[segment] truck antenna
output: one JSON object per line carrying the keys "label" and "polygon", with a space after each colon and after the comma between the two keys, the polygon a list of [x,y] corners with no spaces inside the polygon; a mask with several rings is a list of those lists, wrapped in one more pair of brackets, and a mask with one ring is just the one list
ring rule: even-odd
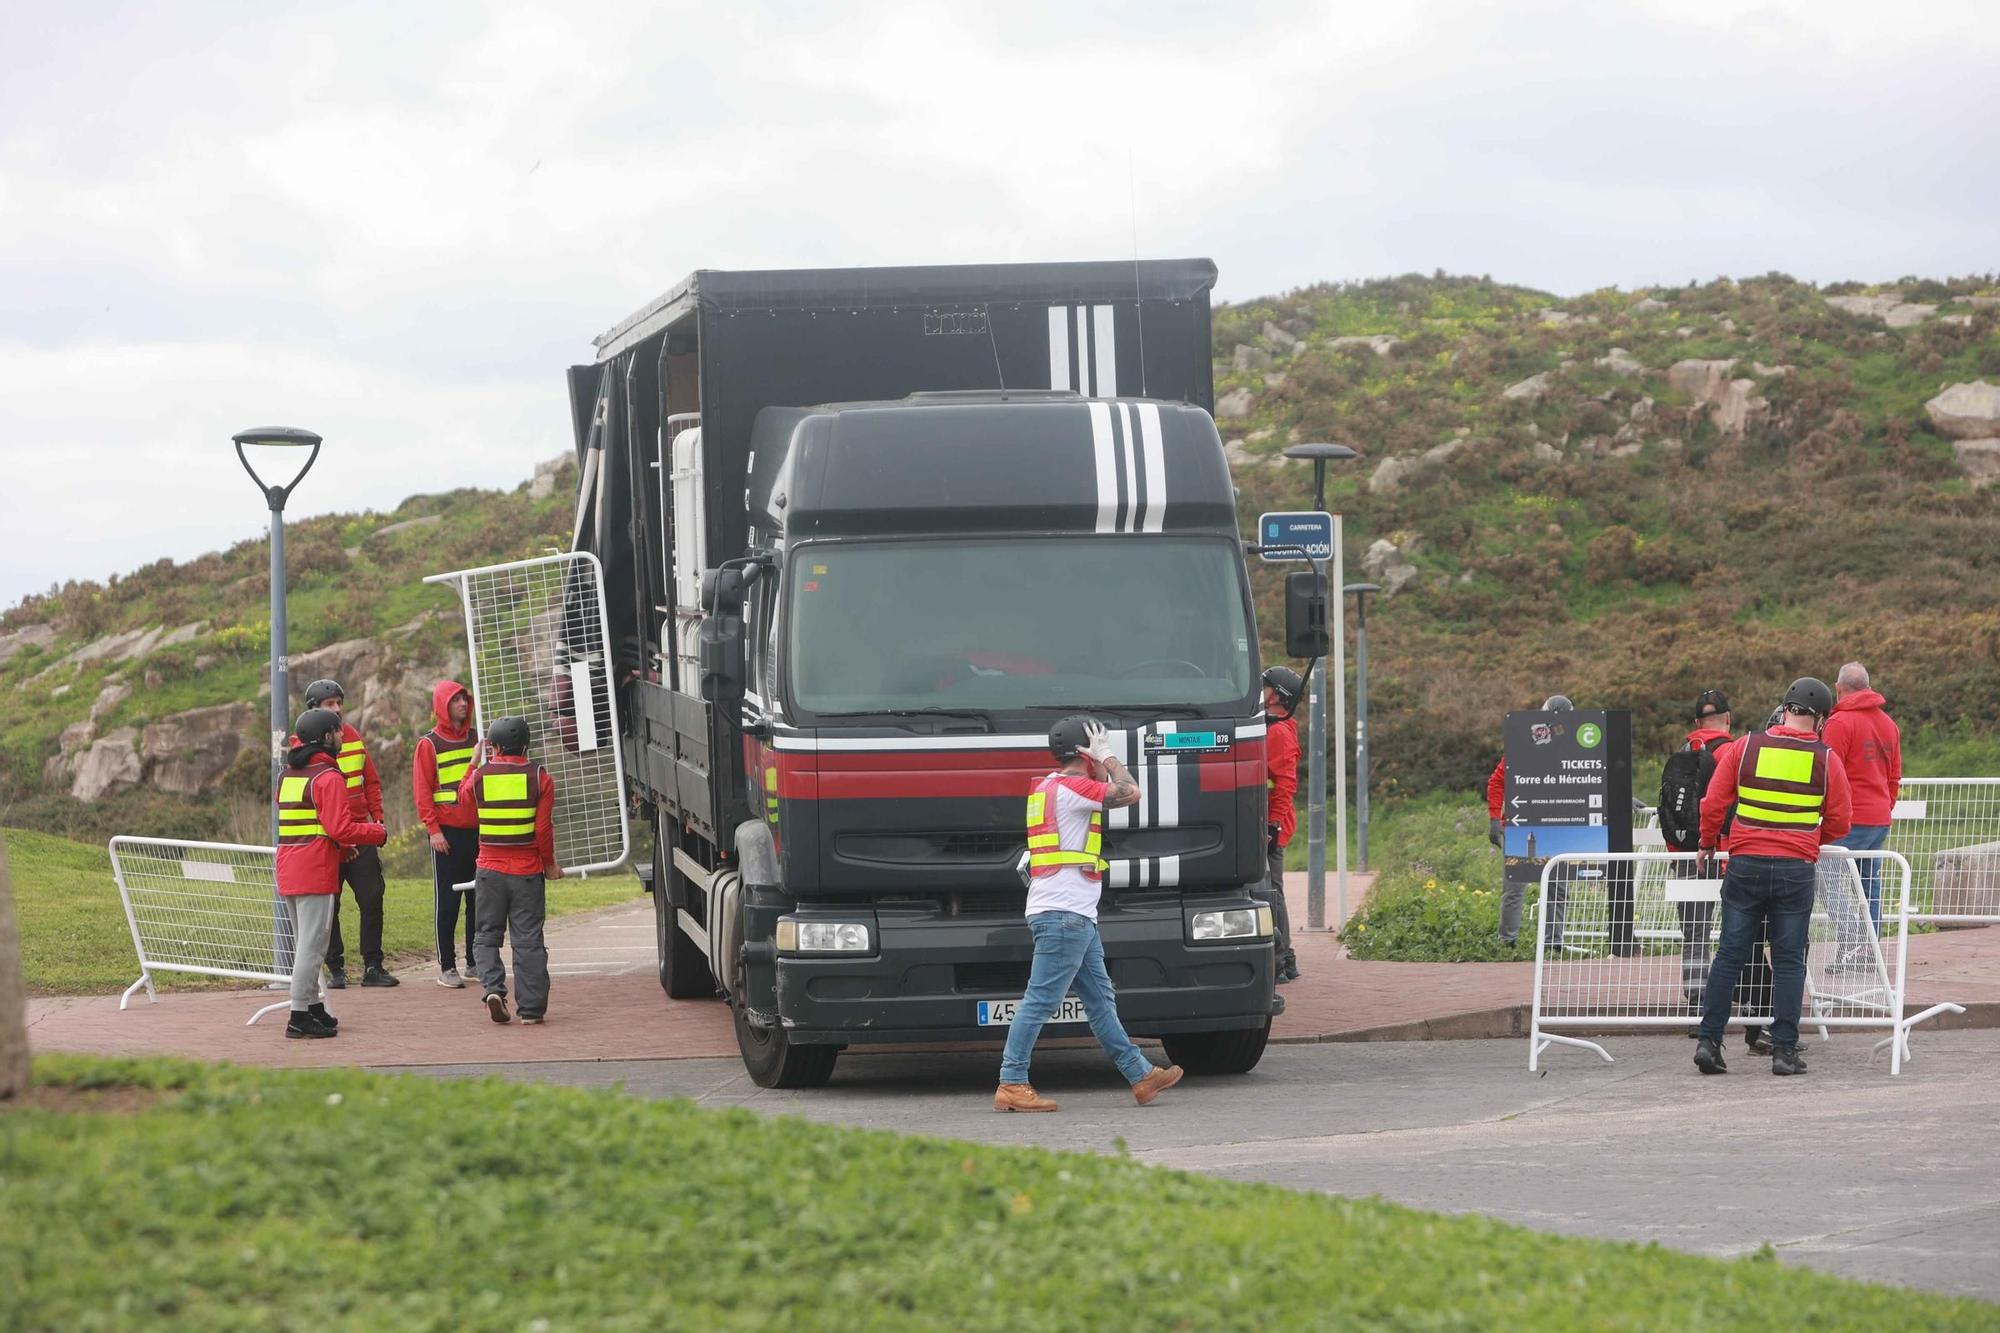
{"label": "truck antenna", "polygon": [[1128,142],[1128,203],[1132,241],[1135,308],[1137,327],[1140,379],[1140,397],[1148,397],[1145,364],[1143,321],[1143,303],[1140,276],[1136,205],[1136,173],[1132,147]]}

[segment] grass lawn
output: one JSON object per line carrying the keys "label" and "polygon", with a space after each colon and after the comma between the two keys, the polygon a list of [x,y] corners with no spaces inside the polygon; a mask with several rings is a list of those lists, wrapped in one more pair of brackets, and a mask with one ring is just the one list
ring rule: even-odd
{"label": "grass lawn", "polygon": [[1498,1223],[1152,1169],[1122,1158],[966,1145],[570,1089],[330,1071],[298,1072],[58,1057],[41,1060],[27,1105],[0,1110],[0,1281],[15,1327],[81,1329],[134,1327],[799,1328],[1245,1328],[1361,1326],[1554,1329],[1723,1327],[1994,1328],[2000,1308],[1826,1277],[1760,1257],[1724,1263],[1652,1247],[1554,1237]]}
{"label": "grass lawn", "polygon": [[[131,937],[104,845],[86,844],[25,830],[0,830],[6,840],[13,877],[13,892],[22,945],[24,974],[31,993],[47,995],[117,992],[139,976]],[[433,901],[430,880],[388,879],[383,943],[390,962],[434,955]],[[548,911],[553,916],[636,899],[641,889],[635,876],[619,875],[555,881],[548,885]],[[158,972],[155,985],[166,988],[241,987],[244,981]],[[344,895],[342,918],[349,952],[350,980],[358,980],[358,917],[351,896]]]}

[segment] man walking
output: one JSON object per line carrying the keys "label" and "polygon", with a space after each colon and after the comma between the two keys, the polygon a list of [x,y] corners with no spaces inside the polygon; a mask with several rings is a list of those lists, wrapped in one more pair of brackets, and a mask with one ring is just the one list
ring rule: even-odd
{"label": "man walking", "polygon": [[[1657,809],[1662,840],[1670,851],[1695,854],[1700,847],[1700,806],[1716,767],[1715,753],[1732,739],[1733,720],[1727,699],[1721,690],[1712,689],[1701,692],[1694,705],[1693,724],[1682,748],[1670,755],[1663,767]],[[1706,903],[1684,902],[1677,904],[1683,941],[1681,974],[1683,993],[1691,1006],[1700,1006],[1709,967],[1709,947],[1714,915]],[[1717,846],[1726,844],[1727,823],[1726,819]]]}
{"label": "man walking", "polygon": [[463,903],[466,972],[474,970],[475,890],[455,887],[475,880],[478,853],[477,816],[472,803],[459,800],[459,789],[477,751],[477,739],[471,734],[472,699],[469,691],[454,681],[440,681],[434,686],[432,704],[436,725],[416,742],[413,755],[412,792],[417,815],[428,836],[432,852],[434,920],[440,966],[439,985],[460,990],[465,984],[456,964],[455,934]]}
{"label": "man walking", "polygon": [[1730,858],[1721,888],[1721,940],[1707,980],[1694,1062],[1704,1075],[1727,1072],[1720,1045],[1730,1014],[1734,990],[1760,924],[1768,924],[1774,981],[1771,1025],[1773,1074],[1804,1074],[1807,1067],[1796,1046],[1805,979],[1808,932],[1814,902],[1819,848],[1849,832],[1852,797],[1844,765],[1819,737],[1834,704],[1831,690],[1814,677],[1794,681],[1783,698],[1783,722],[1722,747],[1702,807],[1700,848],[1704,867],[1716,850],[1725,818],[1731,819]]}
{"label": "man walking", "polygon": [[1268,785],[1267,826],[1267,879],[1262,897],[1271,907],[1274,926],[1275,982],[1284,984],[1300,977],[1291,940],[1285,889],[1285,850],[1295,835],[1297,774],[1300,750],[1294,714],[1305,685],[1300,674],[1286,666],[1272,666],[1263,673],[1263,701],[1267,718],[1266,745]]}
{"label": "man walking", "polygon": [[324,1039],[336,1035],[337,1023],[318,998],[319,973],[341,881],[341,861],[363,846],[374,847],[384,843],[387,831],[379,822],[369,823],[355,819],[338,764],[342,725],[337,711],[310,708],[297,719],[292,744],[276,792],[278,831],[275,859],[276,886],[291,923],[294,958],[286,1039]]}
{"label": "man walking", "polygon": [[[329,710],[341,719],[337,766],[342,776],[353,816],[360,821],[384,824],[380,777],[360,733],[344,719],[344,691],[337,681],[322,678],[308,685],[304,697],[307,708]],[[385,881],[379,855],[374,846],[366,846],[340,865],[340,878],[354,895],[360,919],[360,941],[364,970],[361,985],[369,987],[395,987],[400,981],[385,969],[382,943]],[[336,893],[326,955],[329,989],[346,988],[345,954]]]}
{"label": "man walking", "polygon": [[[1899,728],[1883,709],[1884,697],[1871,688],[1869,673],[1860,662],[1851,662],[1841,666],[1835,684],[1835,705],[1824,729],[1824,741],[1844,764],[1853,790],[1853,826],[1836,844],[1854,851],[1877,851],[1885,846],[1902,773]],[[1880,860],[1865,857],[1856,863],[1873,925],[1878,933],[1881,925]],[[1842,962],[1851,963],[1857,960],[1843,955]]]}
{"label": "man walking", "polygon": [[523,1024],[543,1023],[550,991],[544,932],[547,879],[561,879],[563,872],[556,862],[553,837],[554,783],[540,765],[528,758],[529,725],[523,717],[505,717],[491,723],[480,764],[465,775],[459,798],[475,810],[478,839],[474,960],[489,1015],[495,1023],[509,1023],[506,970],[498,952],[504,934],[511,942],[516,1001]]}
{"label": "man walking", "polygon": [[1061,767],[1035,784],[1026,806],[1029,889],[1025,913],[1034,948],[1030,979],[1008,1033],[993,1105],[996,1111],[1054,1112],[1059,1104],[1040,1096],[1029,1082],[1029,1063],[1038,1034],[1074,984],[1095,1037],[1131,1086],[1137,1103],[1145,1106],[1183,1077],[1180,1066],[1155,1067],[1131,1041],[1117,1015],[1115,993],[1107,972],[1096,917],[1105,862],[1100,858],[1103,809],[1133,806],[1142,798],[1139,786],[1114,753],[1102,724],[1081,715],[1059,720],[1049,732],[1050,750]]}

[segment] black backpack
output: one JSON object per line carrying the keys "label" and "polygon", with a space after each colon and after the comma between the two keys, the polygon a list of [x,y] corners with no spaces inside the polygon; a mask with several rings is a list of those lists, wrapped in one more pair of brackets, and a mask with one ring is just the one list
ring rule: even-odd
{"label": "black backpack", "polygon": [[1700,804],[1715,768],[1714,750],[1727,743],[1728,737],[1719,737],[1700,749],[1685,746],[1670,756],[1663,769],[1657,808],[1659,825],[1668,848],[1677,851],[1698,851],[1700,834]]}

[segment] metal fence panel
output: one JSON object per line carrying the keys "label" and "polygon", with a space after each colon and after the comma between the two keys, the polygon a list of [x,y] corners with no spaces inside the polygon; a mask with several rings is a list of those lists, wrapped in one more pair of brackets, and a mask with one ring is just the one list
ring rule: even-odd
{"label": "metal fence panel", "polygon": [[[289,981],[292,944],[289,919],[275,891],[275,859],[272,847],[121,836],[109,841],[112,867],[142,973],[120,999],[121,1010],[141,987],[157,1001],[152,974],[171,971],[272,983]],[[283,1004],[260,1008],[250,1022]]]}
{"label": "metal fence panel", "polygon": [[1902,780],[1886,846],[1910,862],[1912,891],[1911,920],[1947,924],[2000,924],[2000,778],[1928,778]]}
{"label": "metal fence panel", "polygon": [[459,594],[466,624],[476,723],[481,736],[490,720],[511,715],[527,719],[531,733],[530,755],[548,771],[555,783],[554,831],[557,862],[569,873],[622,867],[631,853],[614,683],[609,677],[608,630],[601,567],[593,554],[577,552],[429,576],[425,582],[451,585]]}

